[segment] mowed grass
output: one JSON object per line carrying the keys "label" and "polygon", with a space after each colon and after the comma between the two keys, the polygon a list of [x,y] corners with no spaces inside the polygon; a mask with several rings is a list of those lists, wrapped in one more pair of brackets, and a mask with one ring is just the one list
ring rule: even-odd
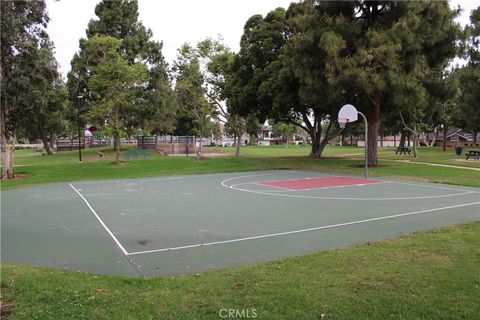
{"label": "mowed grass", "polygon": [[[480,287],[480,222],[345,248],[262,264],[231,268],[195,275],[147,280],[69,272],[43,268],[2,263],[1,269],[2,319],[9,315],[14,319],[220,319],[220,309],[233,309],[257,315],[256,319],[323,319],[352,319],[478,319]],[[113,179],[170,175],[276,169],[301,169],[357,175],[363,175],[363,149],[344,147],[328,147],[322,160],[308,158],[309,148],[281,147],[242,147],[242,157],[233,157],[233,148],[220,148],[216,151],[226,152],[229,156],[197,160],[193,157],[162,157],[151,153],[151,159],[123,161],[122,167],[112,165],[113,154],[109,148],[104,148],[105,156],[100,160],[96,149],[84,150],[84,163],[78,163],[78,152],[59,153],[53,156],[43,156],[24,150],[16,151],[16,173],[22,177],[16,180],[2,182],[2,190],[40,184],[81,180]],[[395,162],[391,160],[413,160],[406,156],[394,156],[394,149],[380,149],[381,166],[370,169],[370,175],[480,187],[480,171]],[[422,161],[459,165],[468,165],[455,160],[453,149],[444,154],[440,149],[420,149]],[[468,166],[478,166],[472,161]]]}
{"label": "mowed grass", "polygon": [[[456,155],[454,148],[449,148],[445,151],[437,147],[419,147],[417,158],[414,157],[412,152],[410,155],[401,155],[395,154],[396,148],[390,147],[378,148],[378,154],[381,161],[389,160],[402,161],[424,162],[476,168],[480,168],[480,161],[466,160],[465,153],[469,150],[480,150],[478,147],[465,147],[461,155]],[[249,146],[241,149],[242,156],[251,157],[261,157],[296,156],[304,157],[309,155],[310,147],[288,146],[275,146],[265,147]],[[356,159],[364,159],[364,148],[345,146],[341,147],[337,146],[328,146],[324,149],[323,157],[344,157]],[[216,149],[229,154],[234,154],[236,148],[218,148]]]}
{"label": "mowed grass", "polygon": [[478,319],[480,312],[479,292],[480,288],[479,268],[480,262],[480,223],[472,223],[341,249],[326,251],[311,255],[286,259],[269,263],[227,269],[195,275],[147,280],[76,273],[41,268],[7,264],[2,265],[2,300],[13,305],[7,310],[15,315],[11,319],[220,319],[220,309],[233,309],[256,314],[259,319]]}
{"label": "mowed grass", "polygon": [[[308,157],[309,147],[288,146],[274,146],[270,147],[242,147],[240,157],[233,157],[234,148],[212,148],[211,151],[227,153],[227,156],[207,158],[198,161],[195,156],[188,157],[161,157],[154,152],[150,152],[150,159],[124,160],[120,167],[113,166],[113,153],[111,148],[103,148],[104,156],[101,160],[97,153],[98,149],[83,150],[83,163],[78,163],[78,152],[60,152],[52,156],[45,156],[26,150],[18,150],[15,154],[16,173],[19,178],[11,181],[3,181],[1,185],[2,190],[46,183],[127,178],[224,172],[234,172],[273,169],[301,169],[357,175],[363,175],[363,149],[354,147],[326,147],[324,158],[314,159]],[[391,160],[406,160],[431,162],[462,166],[475,166],[480,168],[480,162],[469,162],[452,160],[453,149],[443,153],[440,148],[424,148],[420,150],[422,157],[417,159],[407,156],[395,156],[393,149],[386,148],[379,151],[380,166],[368,169],[371,176],[380,176],[468,186],[480,187],[480,171],[429,166],[420,164],[397,162]]]}

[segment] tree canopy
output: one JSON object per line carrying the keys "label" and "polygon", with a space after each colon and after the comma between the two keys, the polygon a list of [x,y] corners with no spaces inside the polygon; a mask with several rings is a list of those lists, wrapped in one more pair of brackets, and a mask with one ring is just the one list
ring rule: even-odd
{"label": "tree canopy", "polygon": [[0,73],[1,93],[0,138],[2,161],[2,178],[10,179],[14,177],[13,157],[16,135],[20,126],[28,126],[32,120],[31,116],[44,114],[44,106],[48,105],[48,93],[58,78],[55,61],[52,52],[52,45],[45,30],[49,20],[44,1],[14,1],[9,0],[0,2],[1,8],[0,12],[1,16],[1,45],[0,49],[1,67]]}
{"label": "tree canopy", "polygon": [[[338,110],[344,103],[352,103],[367,115],[369,123],[369,165],[377,166],[377,139],[382,112],[406,112],[412,115],[428,106],[428,80],[441,78],[441,73],[457,51],[456,41],[459,37],[459,26],[452,21],[458,12],[450,9],[446,1],[430,2],[352,1],[345,2],[306,1],[292,4],[287,11],[279,8],[272,11],[264,17],[257,15],[253,16],[246,22],[241,42],[241,48],[236,60],[234,76],[230,79],[228,88],[232,94],[231,104],[243,113],[253,110],[262,118],[268,117],[296,124],[308,132],[312,141],[312,156],[319,156],[327,142],[339,132],[334,124]],[[326,130],[322,132],[322,123],[327,123]]]}
{"label": "tree canopy", "polygon": [[154,133],[170,133],[174,130],[176,113],[175,97],[172,88],[168,67],[161,52],[163,43],[152,40],[152,32],[138,21],[138,0],[121,0],[117,1],[102,1],[96,6],[95,11],[98,19],[93,19],[89,22],[87,30],[87,39],[80,39],[80,51],[72,58],[72,70],[67,77],[71,100],[80,95],[84,97],[87,108],[90,104],[94,103],[95,95],[90,94],[91,90],[89,83],[94,74],[94,69],[97,62],[86,53],[88,40],[92,39],[96,36],[109,36],[120,40],[119,53],[126,62],[131,65],[142,65],[148,69],[148,77],[143,85],[130,88],[130,95],[135,102],[124,115],[125,132],[130,136],[141,128]]}
{"label": "tree canopy", "polygon": [[458,71],[458,78],[460,87],[459,104],[460,117],[458,117],[461,125],[466,129],[473,131],[475,135],[480,131],[480,6],[477,9],[473,10],[470,19],[470,23],[467,27],[467,49],[465,57],[468,59],[468,64],[463,68]]}
{"label": "tree canopy", "polygon": [[111,37],[97,35],[85,42],[85,53],[90,61],[94,60],[96,64],[92,68],[92,76],[89,82],[92,95],[92,105],[88,113],[88,118],[98,123],[103,123],[109,128],[114,140],[114,148],[116,152],[116,164],[119,165],[120,149],[120,138],[126,127],[127,118],[125,115],[130,113],[130,109],[135,108],[133,88],[141,86],[147,79],[147,67],[141,64],[129,64],[121,53],[121,40]]}

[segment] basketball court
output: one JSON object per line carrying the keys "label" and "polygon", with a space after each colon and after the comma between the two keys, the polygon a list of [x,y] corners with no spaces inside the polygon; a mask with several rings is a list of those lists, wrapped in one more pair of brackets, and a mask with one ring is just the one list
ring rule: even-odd
{"label": "basketball court", "polygon": [[480,189],[473,188],[395,180],[376,177],[368,179],[306,171],[277,170],[271,171],[213,174],[120,180],[73,182],[6,191],[2,191],[1,237],[2,261],[51,267],[75,271],[143,277],[147,278],[195,273],[231,266],[257,263],[375,240],[394,237],[403,234],[480,220]]}

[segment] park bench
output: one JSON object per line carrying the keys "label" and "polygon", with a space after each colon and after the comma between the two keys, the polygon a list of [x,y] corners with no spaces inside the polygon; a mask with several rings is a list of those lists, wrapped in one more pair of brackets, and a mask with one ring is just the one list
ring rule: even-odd
{"label": "park bench", "polygon": [[467,161],[470,157],[474,157],[474,160],[480,160],[480,151],[476,150],[469,150],[467,154],[466,152],[466,159]]}
{"label": "park bench", "polygon": [[395,154],[405,154],[405,156],[408,152],[409,156],[411,152],[410,148],[406,147],[397,147],[396,152],[395,150]]}

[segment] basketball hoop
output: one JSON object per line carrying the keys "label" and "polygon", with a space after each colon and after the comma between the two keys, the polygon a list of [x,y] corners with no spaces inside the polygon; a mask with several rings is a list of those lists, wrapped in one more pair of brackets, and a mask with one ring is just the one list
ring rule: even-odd
{"label": "basketball hoop", "polygon": [[345,128],[346,123],[358,121],[358,114],[357,110],[354,106],[350,104],[345,104],[341,109],[338,114],[338,122],[341,129]]}
{"label": "basketball hoop", "polygon": [[344,129],[346,125],[346,124],[350,122],[348,118],[338,118],[338,122],[341,129]]}
{"label": "basketball hoop", "polygon": [[363,118],[365,126],[365,177],[367,180],[368,176],[368,125],[366,117],[363,113],[358,111],[354,106],[350,104],[345,104],[340,110],[338,114],[338,121],[340,128],[344,129],[347,123],[354,122],[358,120],[358,114]]}

